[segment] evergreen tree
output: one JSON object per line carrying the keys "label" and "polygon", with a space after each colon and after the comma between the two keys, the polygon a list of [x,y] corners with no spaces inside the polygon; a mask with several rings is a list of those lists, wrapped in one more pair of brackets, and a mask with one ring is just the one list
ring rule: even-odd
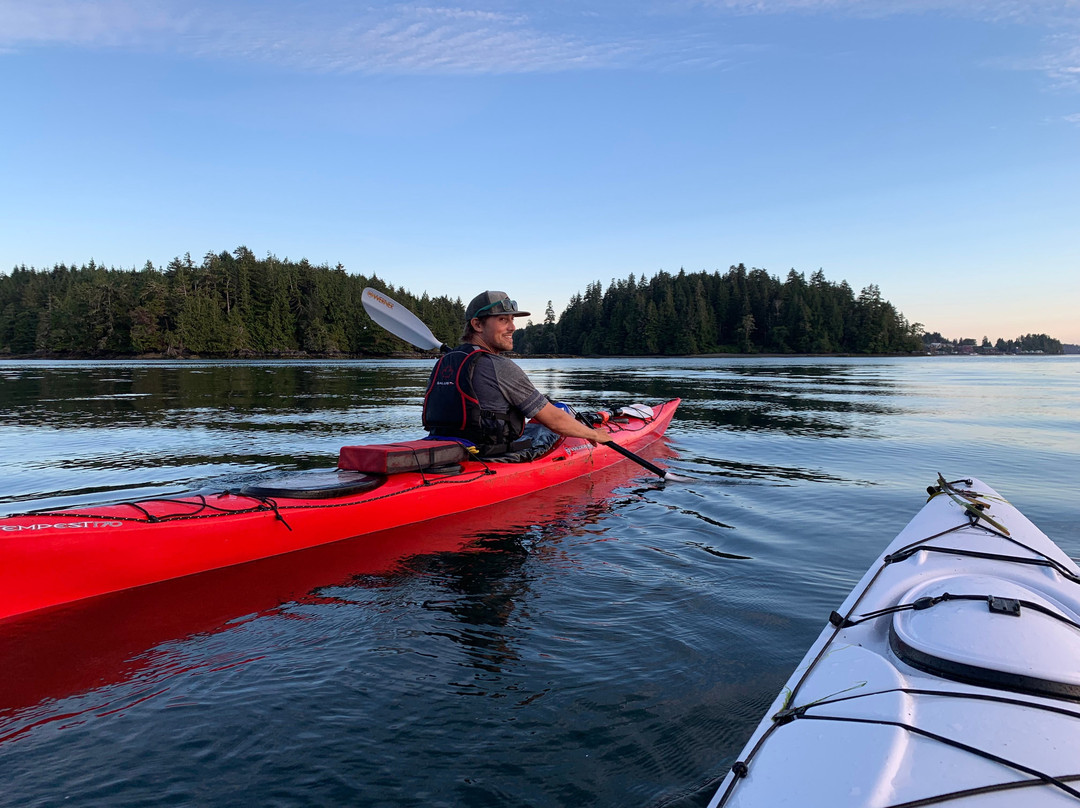
{"label": "evergreen tree", "polygon": [[545,312],[545,316],[543,328],[543,334],[539,346],[539,353],[544,353],[551,354],[558,353],[558,338],[556,332],[555,325],[556,319],[552,301],[548,300]]}

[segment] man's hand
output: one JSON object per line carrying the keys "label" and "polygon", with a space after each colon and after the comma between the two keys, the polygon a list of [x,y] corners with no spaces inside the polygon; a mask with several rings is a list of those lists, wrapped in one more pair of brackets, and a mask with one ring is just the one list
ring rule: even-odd
{"label": "man's hand", "polygon": [[612,441],[613,437],[610,433],[603,429],[599,428],[590,429],[592,433],[587,439],[594,444],[604,444]]}
{"label": "man's hand", "polygon": [[580,422],[568,413],[555,405],[548,403],[535,415],[534,419],[558,434],[568,437],[578,437],[589,441],[594,444],[609,443],[613,438],[605,429],[595,429]]}

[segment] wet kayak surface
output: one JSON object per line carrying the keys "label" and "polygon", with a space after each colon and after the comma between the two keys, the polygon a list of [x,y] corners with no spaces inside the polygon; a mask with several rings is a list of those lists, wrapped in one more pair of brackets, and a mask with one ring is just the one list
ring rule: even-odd
{"label": "wet kayak surface", "polygon": [[[680,397],[684,400],[654,458],[692,480],[665,484],[637,466],[476,513],[152,587],[0,627],[0,763],[6,774],[0,805],[703,805],[826,619],[919,506],[938,471],[976,474],[1001,491],[1071,556],[1080,555],[1072,482],[1080,471],[1080,431],[1071,412],[1080,390],[1080,363],[1072,358],[820,359],[522,360],[541,391],[586,408]],[[392,359],[380,362],[0,363],[0,513],[240,485],[283,471],[328,467],[342,444],[415,438],[428,363]]]}

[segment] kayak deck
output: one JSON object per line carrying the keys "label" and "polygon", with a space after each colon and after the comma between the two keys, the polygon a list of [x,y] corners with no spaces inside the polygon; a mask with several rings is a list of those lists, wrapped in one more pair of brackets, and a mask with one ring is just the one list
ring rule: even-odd
{"label": "kayak deck", "polygon": [[[263,486],[254,493],[224,491],[216,494],[194,494],[21,514],[0,519],[0,619],[99,595],[277,555],[491,505],[567,482],[624,460],[618,453],[578,438],[562,438],[542,458],[522,464],[466,460],[449,474],[431,470],[385,475],[366,475],[349,472],[318,472],[326,478],[316,489],[334,489],[329,497],[299,488],[303,496],[267,496]],[[653,418],[629,417],[606,426],[622,446],[638,451],[662,436],[680,402],[676,399],[655,407]]]}
{"label": "kayak deck", "polygon": [[709,805],[724,806],[961,806],[1044,806],[1080,804],[1080,568],[997,492],[977,480],[940,481],[929,502],[889,546],[835,613],[761,722]]}

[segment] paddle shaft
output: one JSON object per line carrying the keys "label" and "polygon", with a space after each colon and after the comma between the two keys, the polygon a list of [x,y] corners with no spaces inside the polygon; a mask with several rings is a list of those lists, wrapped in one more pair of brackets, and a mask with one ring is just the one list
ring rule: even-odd
{"label": "paddle shaft", "polygon": [[603,445],[607,446],[646,469],[657,475],[662,479],[666,479],[667,473],[662,469],[615,442],[611,441]]}

